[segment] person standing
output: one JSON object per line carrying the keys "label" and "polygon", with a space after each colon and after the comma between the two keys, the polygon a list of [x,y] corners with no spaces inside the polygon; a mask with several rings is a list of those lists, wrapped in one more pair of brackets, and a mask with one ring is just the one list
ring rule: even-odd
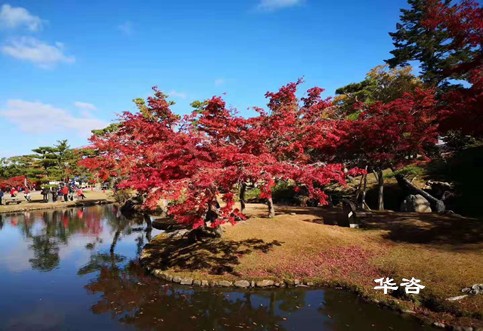
{"label": "person standing", "polygon": [[64,198],[64,202],[68,202],[69,187],[68,189],[67,185],[64,185],[61,190],[61,192]]}
{"label": "person standing", "polygon": [[57,194],[58,192],[56,188],[54,186],[52,189],[51,187],[52,201],[52,202],[56,202],[57,200]]}
{"label": "person standing", "polygon": [[85,199],[85,195],[83,193],[82,189],[79,188],[77,191],[77,197],[80,198]]}
{"label": "person standing", "polygon": [[30,189],[29,191],[28,187],[25,187],[23,192],[24,194],[25,199],[29,202],[31,202]]}
{"label": "person standing", "polygon": [[3,203],[3,198],[4,194],[3,189],[0,188],[0,205],[4,204]]}

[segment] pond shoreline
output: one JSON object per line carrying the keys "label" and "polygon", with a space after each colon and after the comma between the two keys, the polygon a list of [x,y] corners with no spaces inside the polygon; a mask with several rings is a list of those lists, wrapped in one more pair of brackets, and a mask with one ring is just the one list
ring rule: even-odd
{"label": "pond shoreline", "polygon": [[[353,229],[317,224],[308,218],[313,216],[306,210],[285,207],[289,213],[280,213],[273,219],[266,219],[251,205],[251,219],[234,227],[228,226],[220,240],[211,242],[191,243],[182,238],[173,238],[163,234],[156,237],[142,250],[140,260],[145,269],[157,278],[182,285],[198,287],[219,287],[245,289],[259,289],[297,287],[344,289],[356,294],[364,300],[406,315],[414,316],[423,323],[450,330],[482,330],[480,296],[465,298],[462,302],[450,302],[445,299],[456,295],[461,289],[460,284],[478,282],[481,278],[474,270],[457,276],[455,268],[446,262],[456,256],[464,265],[475,257],[482,258],[471,250],[479,251],[476,240],[459,244],[454,247],[467,247],[468,251],[453,252],[448,246],[451,242],[446,238],[441,246],[435,244],[430,248],[409,242],[404,244],[391,242],[387,239],[387,229],[391,227],[378,219],[376,224],[385,230]],[[405,295],[404,291],[395,295],[385,295],[373,289],[373,279],[387,275],[397,280],[413,275],[421,279],[427,289],[417,296]],[[439,216],[443,229],[452,222],[469,222],[468,226],[474,225],[472,220],[459,220],[437,215],[424,215],[433,226]],[[403,225],[422,231],[420,215],[409,215],[415,220]],[[422,260],[417,270],[411,264],[411,260]],[[396,229],[400,235],[402,223],[399,219]],[[342,249],[343,254],[338,254],[329,247]],[[318,254],[330,256],[318,260]],[[427,265],[427,258],[433,259],[432,265]],[[399,217],[380,214],[382,218]],[[447,264],[444,269],[439,266],[439,262]],[[434,277],[432,272],[440,273],[440,277]],[[399,260],[394,262],[392,254]],[[446,275],[458,277],[451,278]]]}
{"label": "pond shoreline", "polygon": [[20,199],[21,203],[17,204],[0,205],[0,214],[5,214],[18,213],[39,210],[59,209],[77,207],[85,207],[99,205],[110,204],[115,203],[115,200],[107,193],[99,191],[86,191],[87,198],[83,200],[68,201],[66,202],[62,201],[52,202],[43,202],[41,199],[40,193],[36,192],[32,194],[32,203]]}
{"label": "pond shoreline", "polygon": [[[174,276],[167,272],[160,269],[152,269],[145,267],[149,274],[159,279],[169,282],[189,287],[214,288],[227,288],[249,290],[275,290],[287,288],[296,288],[325,289],[329,288],[337,290],[343,290],[355,294],[365,302],[376,304],[378,306],[398,313],[402,315],[408,315],[416,319],[425,325],[452,330],[459,330],[459,326],[440,323],[423,315],[417,314],[416,311],[404,309],[398,306],[396,302],[390,302],[380,301],[369,296],[355,287],[347,284],[324,282],[319,283],[294,279],[290,280],[286,279],[277,281],[264,279],[247,281],[249,280],[240,279],[236,281],[222,280],[205,280],[193,279],[188,277],[184,278],[179,276]],[[465,330],[472,331],[482,331],[478,328],[466,327]],[[141,255],[140,260],[143,266],[143,259]],[[242,284],[248,284],[248,286],[240,285]]]}

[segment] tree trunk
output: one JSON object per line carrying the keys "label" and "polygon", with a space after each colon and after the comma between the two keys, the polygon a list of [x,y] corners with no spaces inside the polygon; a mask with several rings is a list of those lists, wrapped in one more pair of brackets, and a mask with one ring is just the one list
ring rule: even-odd
{"label": "tree trunk", "polygon": [[241,211],[242,212],[243,212],[246,206],[246,200],[245,196],[246,190],[246,183],[244,182],[241,183],[239,198],[240,199]]}
{"label": "tree trunk", "polygon": [[367,183],[367,174],[364,174],[363,177],[362,195],[361,200],[361,208],[364,209],[365,209],[365,206],[367,206],[365,199],[366,199]]}
{"label": "tree trunk", "polygon": [[119,238],[120,236],[120,232],[122,232],[118,229],[115,233],[114,238],[113,236],[113,240],[110,247],[110,253],[113,254]]}
{"label": "tree trunk", "polygon": [[396,179],[401,188],[405,191],[410,194],[419,194],[429,201],[433,210],[437,212],[441,213],[445,211],[445,205],[443,201],[434,197],[430,194],[423,190],[416,187],[407,179],[401,174],[397,174]]}
{"label": "tree trunk", "polygon": [[273,201],[272,197],[271,197],[267,199],[268,210],[269,214],[268,216],[269,218],[273,218],[275,215],[275,210],[274,208]]}
{"label": "tree trunk", "polygon": [[378,169],[377,172],[375,170],[374,173],[375,177],[378,182],[378,210],[384,210],[384,182],[383,171],[380,169]]}
{"label": "tree trunk", "polygon": [[150,215],[146,213],[144,213],[144,221],[145,221],[147,225],[147,229],[152,229],[152,221]]}

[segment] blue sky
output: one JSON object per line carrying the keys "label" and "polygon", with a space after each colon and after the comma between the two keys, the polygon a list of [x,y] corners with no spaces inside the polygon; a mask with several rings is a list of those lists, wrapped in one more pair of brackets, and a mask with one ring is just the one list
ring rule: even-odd
{"label": "blue sky", "polygon": [[214,1],[190,0],[100,1],[48,0],[12,1],[0,3],[0,157],[29,153],[31,149],[41,145],[52,145],[59,139],[68,139],[73,147],[86,145],[89,131],[115,120],[116,114],[126,110],[134,110],[132,98],[149,96],[153,85],[168,93],[176,103],[173,109],[180,114],[189,113],[191,101],[225,93],[227,103],[245,115],[251,115],[250,106],[265,106],[264,94],[300,77],[305,79],[304,89],[314,86],[325,87],[327,96],[332,95],[337,87],[363,79],[367,71],[389,57],[392,44],[388,32],[395,30],[400,8],[408,6],[405,0],[347,0],[343,1],[321,0],[264,0]]}

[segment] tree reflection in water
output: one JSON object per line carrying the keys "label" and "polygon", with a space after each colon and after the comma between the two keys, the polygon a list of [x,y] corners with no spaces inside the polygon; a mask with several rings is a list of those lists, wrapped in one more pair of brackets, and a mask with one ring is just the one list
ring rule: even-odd
{"label": "tree reflection in water", "polygon": [[[85,275],[91,273],[96,273],[95,277],[85,286],[88,293],[101,295],[100,300],[91,307],[92,312],[96,314],[110,313],[112,317],[123,323],[132,325],[139,329],[149,330],[153,329],[178,330],[238,330],[242,328],[248,328],[254,330],[284,330],[280,325],[283,318],[275,313],[276,300],[283,300],[279,307],[303,307],[303,295],[295,295],[286,291],[280,297],[274,292],[266,293],[270,304],[263,306],[255,306],[252,302],[252,294],[248,292],[244,293],[232,293],[211,289],[200,289],[194,290],[172,287],[145,273],[137,261],[128,261],[126,257],[115,253],[116,243],[123,232],[128,231],[129,225],[119,222],[110,225],[115,229],[113,236],[113,240],[108,253],[99,252],[91,255],[90,262],[78,270],[78,275]],[[144,245],[144,236],[141,231],[136,239],[138,254]],[[150,230],[148,226],[146,238],[150,239]],[[296,298],[296,303],[284,303]]]}
{"label": "tree reflection in water", "polygon": [[[32,242],[29,246],[33,253],[33,258],[29,259],[32,269],[46,272],[57,268],[60,262],[59,252],[61,246],[67,246],[69,243],[69,238],[75,234],[85,234],[98,237],[102,230],[102,217],[100,217],[101,209],[96,210],[92,209],[85,211],[83,207],[74,209],[56,210],[45,211],[40,214],[27,212],[22,215],[16,215],[11,217],[10,225],[19,228],[24,238]],[[36,214],[37,217],[32,216]]]}
{"label": "tree reflection in water", "polygon": [[110,313],[112,317],[117,319],[121,322],[134,326],[139,329],[148,330],[158,328],[168,330],[237,330],[241,328],[249,328],[253,330],[284,330],[279,324],[283,318],[276,315],[272,309],[264,306],[254,307],[251,301],[252,294],[247,292],[243,295],[235,295],[232,299],[229,293],[218,290],[191,290],[175,288],[169,285],[164,285],[159,281],[148,275],[145,275],[141,267],[136,263],[131,261],[126,266],[112,266],[112,259],[106,259],[104,265],[100,266],[98,275],[85,287],[90,294],[101,294],[101,299],[91,307],[92,312],[96,314]]}

